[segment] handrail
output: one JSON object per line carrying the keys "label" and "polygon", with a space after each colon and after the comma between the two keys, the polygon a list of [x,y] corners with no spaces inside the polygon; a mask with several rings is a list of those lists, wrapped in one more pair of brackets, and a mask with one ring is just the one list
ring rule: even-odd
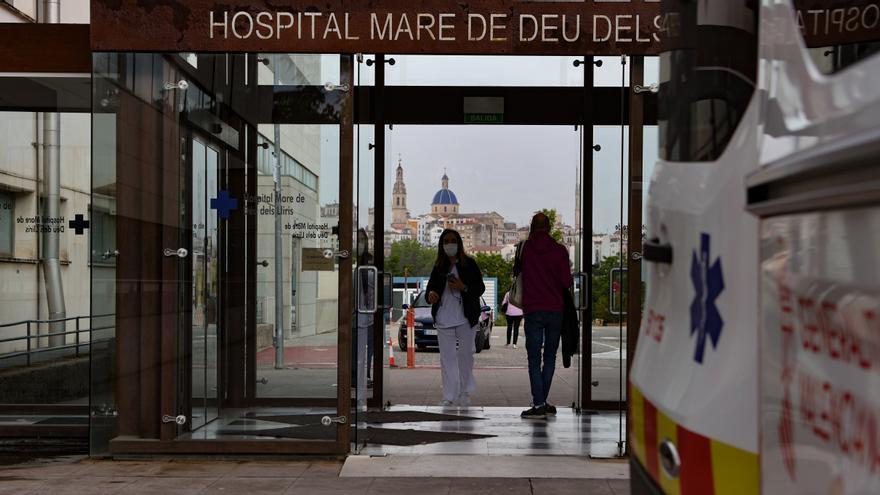
{"label": "handrail", "polygon": [[[80,316],[41,320],[30,319],[11,323],[0,324],[0,329],[25,325],[27,334],[15,337],[0,339],[0,344],[26,340],[26,350],[0,354],[0,361],[26,356],[26,365],[30,367],[32,360],[32,355],[47,352],[75,348],[75,356],[80,356],[80,347],[90,346],[92,341],[90,337],[87,343],[81,343],[80,334],[95,331],[110,329],[114,326],[108,326],[93,328],[90,323],[89,328],[83,329],[80,325],[80,320],[115,316],[115,314],[103,314],[99,315]],[[32,345],[32,339],[48,338],[50,334],[40,334],[32,335],[31,329],[32,325],[38,325],[65,322],[65,328],[68,321],[75,321],[75,330],[57,333],[53,333],[54,336],[61,336],[76,335],[74,343],[57,346],[43,347],[34,349]]]}
{"label": "handrail", "polygon": [[92,318],[98,318],[102,317],[115,316],[115,313],[113,314],[91,315],[87,316],[83,316],[69,317],[56,319],[36,320],[30,319],[12,323],[0,324],[0,328],[3,328],[31,323],[52,323],[64,321],[70,321],[79,319]]}

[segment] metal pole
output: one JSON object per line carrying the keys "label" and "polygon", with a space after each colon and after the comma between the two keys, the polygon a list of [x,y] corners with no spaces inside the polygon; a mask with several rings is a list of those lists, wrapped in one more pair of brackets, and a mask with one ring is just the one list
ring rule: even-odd
{"label": "metal pole", "polygon": [[[414,323],[414,309],[411,302],[406,312],[407,335],[407,368],[414,368],[415,364],[415,346]],[[405,288],[405,295],[408,291],[408,271],[406,268],[404,272],[405,276],[405,280],[404,284]],[[410,300],[408,296],[407,294],[407,300]]]}
{"label": "metal pole", "polygon": [[[282,220],[280,212],[281,208],[281,165],[280,124],[276,122],[274,126],[274,146],[275,164],[273,176],[274,182],[275,234],[275,328],[275,369],[284,369],[284,332],[283,277],[282,246]],[[276,87],[281,85],[280,66],[280,56],[276,53],[273,57],[273,65],[274,83]]]}
{"label": "metal pole", "polygon": [[[66,313],[59,256],[60,251],[59,246],[63,223],[60,218],[60,113],[44,113],[43,129],[45,146],[44,157],[44,173],[45,213],[40,225],[42,229],[45,241],[43,257],[43,267],[49,320],[64,320]],[[61,335],[65,330],[65,321],[54,321],[49,323],[49,347],[64,345],[65,336]],[[60,23],[60,6],[57,0],[46,0],[45,5],[45,23]]]}
{"label": "metal pole", "polygon": [[29,367],[31,363],[31,350],[32,346],[31,341],[32,340],[31,335],[31,328],[30,321],[27,321],[26,325],[27,337],[27,346],[26,363]]}

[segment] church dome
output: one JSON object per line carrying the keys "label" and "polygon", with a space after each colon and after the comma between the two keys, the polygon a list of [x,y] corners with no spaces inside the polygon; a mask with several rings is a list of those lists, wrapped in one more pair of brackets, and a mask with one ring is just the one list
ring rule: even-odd
{"label": "church dome", "polygon": [[451,190],[443,188],[437,191],[432,200],[432,205],[458,205],[459,203],[455,194]]}
{"label": "church dome", "polygon": [[441,189],[436,192],[432,201],[432,206],[454,205],[457,206],[459,205],[456,195],[449,189],[449,179],[444,170],[444,174],[441,179]]}

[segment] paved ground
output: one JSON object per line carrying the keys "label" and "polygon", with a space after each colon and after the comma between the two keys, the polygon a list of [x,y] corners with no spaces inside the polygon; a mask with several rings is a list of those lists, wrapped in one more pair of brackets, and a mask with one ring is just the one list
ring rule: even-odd
{"label": "paved ground", "polygon": [[[527,359],[525,347],[525,340],[522,328],[520,330],[517,349],[506,346],[506,327],[495,327],[492,333],[491,348],[483,351],[475,355],[475,367],[496,367],[527,366]],[[593,327],[593,336],[591,350],[594,367],[611,367],[617,369],[620,356],[619,350],[621,342],[625,347],[626,339],[626,330],[620,337],[620,330],[616,327]],[[417,365],[439,365],[439,351],[430,348],[416,353]],[[405,354],[399,349],[396,334],[394,351],[398,364],[405,363]],[[561,365],[561,351],[557,359]]]}
{"label": "paved ground", "polygon": [[[260,352],[266,362],[259,369],[259,376],[267,380],[267,384],[258,384],[258,395],[266,397],[309,396],[331,397],[335,395],[336,369],[335,334],[324,334],[289,340],[285,350],[285,359],[288,369],[272,370],[270,355],[275,351],[270,348]],[[510,407],[527,406],[531,401],[528,382],[527,359],[523,332],[521,328],[517,349],[506,345],[506,328],[497,327],[493,332],[491,348],[475,355],[475,373],[479,390],[473,395],[473,404],[479,406]],[[569,405],[574,401],[579,379],[578,370],[583,366],[592,366],[592,380],[599,383],[593,387],[593,399],[616,401],[626,391],[620,387],[621,381],[620,372],[626,355],[621,356],[620,345],[627,337],[616,327],[594,327],[590,359],[575,355],[571,369],[562,368],[561,353],[557,360],[557,371],[550,399],[553,404]],[[394,355],[398,368],[386,368],[386,400],[393,404],[436,405],[441,400],[440,357],[436,348],[430,348],[415,352],[415,368],[406,368],[406,353],[401,351],[395,339]]]}
{"label": "paved ground", "polygon": [[458,494],[495,494],[503,491],[507,495],[551,494],[556,495],[621,495],[630,493],[628,480],[492,478],[490,472],[483,478],[340,478],[339,474],[343,464],[339,461],[102,461],[82,460],[75,462],[55,462],[43,465],[33,464],[0,468],[0,495],[55,494],[237,494],[262,495],[267,494],[328,495],[389,494],[447,495]]}
{"label": "paved ground", "polygon": [[[528,371],[524,368],[496,369],[483,368],[474,370],[477,383],[477,389],[472,396],[472,404],[478,406],[519,407],[527,408],[531,402],[530,389],[528,383]],[[399,368],[388,370],[389,388],[385,399],[393,404],[436,405],[442,400],[442,388],[439,368],[418,368],[412,369]],[[574,401],[577,382],[577,378],[573,368],[558,370],[553,383],[549,400],[552,404],[569,405]]]}

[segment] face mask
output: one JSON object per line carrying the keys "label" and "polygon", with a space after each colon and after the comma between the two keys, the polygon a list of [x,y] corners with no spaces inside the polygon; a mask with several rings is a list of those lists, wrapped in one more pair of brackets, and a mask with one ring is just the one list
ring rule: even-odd
{"label": "face mask", "polygon": [[444,252],[445,252],[447,256],[454,256],[457,254],[458,250],[458,245],[454,243],[450,243],[452,244],[444,244],[443,246]]}

